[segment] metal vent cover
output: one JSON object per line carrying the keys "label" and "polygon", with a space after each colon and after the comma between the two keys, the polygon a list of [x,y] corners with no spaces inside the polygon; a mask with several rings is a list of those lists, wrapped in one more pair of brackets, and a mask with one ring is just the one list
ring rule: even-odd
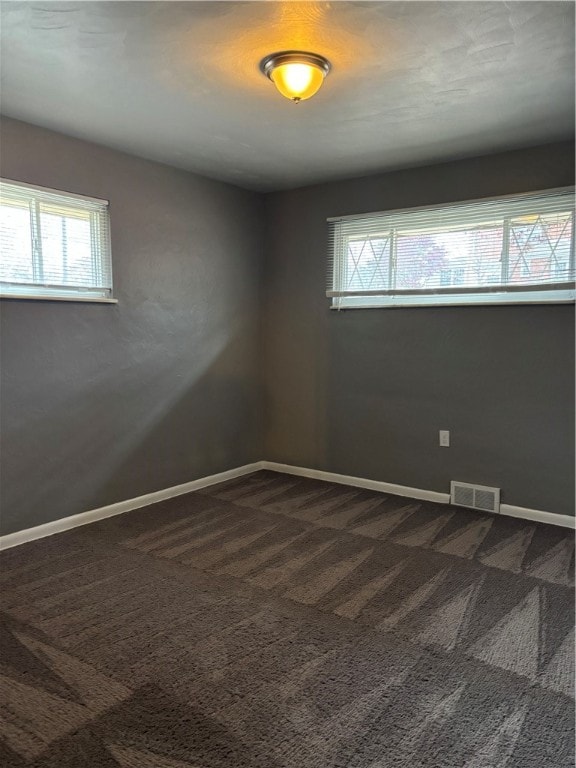
{"label": "metal vent cover", "polygon": [[455,481],[451,481],[451,503],[455,505],[475,509],[482,511],[496,513],[500,512],[500,489]]}

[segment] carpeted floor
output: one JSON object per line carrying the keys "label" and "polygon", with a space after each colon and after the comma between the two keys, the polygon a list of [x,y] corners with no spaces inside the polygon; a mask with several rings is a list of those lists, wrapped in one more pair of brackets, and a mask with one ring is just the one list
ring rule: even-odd
{"label": "carpeted floor", "polygon": [[70,768],[256,768],[557,768],[574,765],[573,637],[573,533],[568,530],[266,472],[260,473],[7,551],[0,574],[2,587],[0,763],[3,767]]}

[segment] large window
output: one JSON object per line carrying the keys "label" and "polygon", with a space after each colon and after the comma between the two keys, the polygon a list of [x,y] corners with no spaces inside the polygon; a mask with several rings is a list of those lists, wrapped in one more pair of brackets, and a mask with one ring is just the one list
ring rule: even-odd
{"label": "large window", "polygon": [[109,235],[108,202],[5,180],[0,182],[0,296],[15,298],[37,298],[102,301],[112,299],[112,278]]}
{"label": "large window", "polygon": [[574,225],[574,190],[563,189],[539,193],[482,200],[455,204],[329,219],[330,259],[327,296],[331,297],[335,308],[461,304],[556,302],[575,300]]}

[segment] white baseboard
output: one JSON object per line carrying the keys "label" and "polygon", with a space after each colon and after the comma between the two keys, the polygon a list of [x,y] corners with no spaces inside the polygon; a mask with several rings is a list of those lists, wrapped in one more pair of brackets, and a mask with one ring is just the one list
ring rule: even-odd
{"label": "white baseboard", "polygon": [[450,494],[420,489],[379,481],[339,474],[325,471],[310,469],[272,462],[263,461],[261,468],[288,474],[361,488],[400,496],[446,504],[450,502]]}
{"label": "white baseboard", "polygon": [[[335,483],[421,500],[444,504],[450,503],[450,494],[404,486],[390,483],[266,461],[260,461],[131,499],[61,519],[0,537],[0,550],[11,548],[16,546],[146,506],[262,470],[269,470],[291,475]],[[504,504],[500,505],[500,514],[513,517],[570,528],[576,528],[576,517]]]}
{"label": "white baseboard", "polygon": [[513,517],[570,528],[576,528],[576,518],[572,516],[532,509],[506,504],[500,504],[500,514]]}
{"label": "white baseboard", "polygon": [[262,462],[257,462],[189,482],[95,509],[63,518],[38,526],[2,536],[0,536],[0,550],[11,548],[29,542],[133,510],[242,476],[262,469]]}
{"label": "white baseboard", "polygon": [[[319,470],[310,469],[272,462],[265,461],[261,462],[263,469],[319,480],[353,486],[400,496],[446,504],[450,503],[450,494],[415,488],[384,482],[333,473]],[[532,509],[506,504],[500,504],[500,514],[569,528],[576,528],[576,517]]]}

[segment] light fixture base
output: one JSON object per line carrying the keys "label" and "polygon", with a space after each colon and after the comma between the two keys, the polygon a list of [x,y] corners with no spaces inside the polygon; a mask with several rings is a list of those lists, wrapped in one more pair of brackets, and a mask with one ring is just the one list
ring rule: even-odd
{"label": "light fixture base", "polygon": [[293,50],[288,50],[270,54],[262,59],[259,66],[262,73],[270,79],[273,71],[278,67],[286,64],[295,63],[300,63],[312,65],[320,69],[325,77],[331,71],[331,64],[326,58],[318,54],[303,51]]}

